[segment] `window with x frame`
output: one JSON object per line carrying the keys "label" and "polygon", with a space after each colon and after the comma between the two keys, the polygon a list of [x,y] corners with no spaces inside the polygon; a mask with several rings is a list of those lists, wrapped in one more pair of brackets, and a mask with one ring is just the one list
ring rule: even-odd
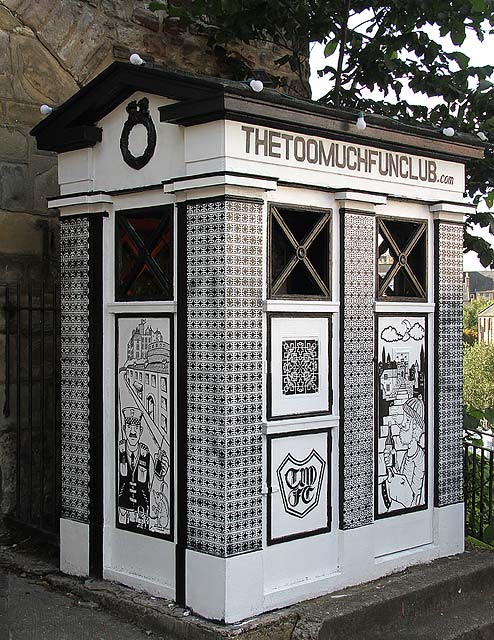
{"label": "window with x frame", "polygon": [[270,237],[269,264],[269,296],[275,298],[299,297],[304,298],[329,298],[331,294],[330,286],[331,270],[331,253],[330,249],[331,233],[331,211],[303,209],[272,205],[270,209],[269,231]]}
{"label": "window with x frame", "polygon": [[425,301],[427,297],[427,222],[380,218],[377,222],[378,228],[377,251],[377,280],[378,298],[382,300],[407,299]]}
{"label": "window with x frame", "polygon": [[173,236],[173,206],[166,206],[157,208],[128,210],[116,213],[116,285],[115,297],[117,301],[169,300],[173,298],[173,262],[172,258]]}

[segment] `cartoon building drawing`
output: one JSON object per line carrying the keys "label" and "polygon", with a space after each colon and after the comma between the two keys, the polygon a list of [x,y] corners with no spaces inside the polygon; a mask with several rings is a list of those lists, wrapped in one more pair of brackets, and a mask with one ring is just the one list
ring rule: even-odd
{"label": "cartoon building drawing", "polygon": [[378,351],[381,355],[378,365],[379,395],[377,429],[377,516],[426,506],[425,484],[426,467],[425,370],[425,318],[411,318],[386,316],[378,319]]}
{"label": "cartoon building drawing", "polygon": [[123,359],[118,368],[118,526],[144,533],[170,535],[170,460],[171,456],[169,427],[170,405],[170,351],[168,318],[155,318],[141,319],[136,326],[136,318],[119,317],[119,358]]}

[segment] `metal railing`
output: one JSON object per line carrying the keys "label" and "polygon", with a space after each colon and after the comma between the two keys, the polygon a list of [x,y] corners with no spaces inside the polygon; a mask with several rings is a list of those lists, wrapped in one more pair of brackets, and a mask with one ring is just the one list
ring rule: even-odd
{"label": "metal railing", "polygon": [[492,542],[492,538],[487,528],[493,524],[494,468],[494,456],[492,432],[480,430],[466,430],[464,441],[464,489],[465,511],[465,534],[487,542]]}
{"label": "metal railing", "polygon": [[11,472],[15,477],[15,506],[10,515],[13,520],[54,537],[58,535],[60,504],[60,396],[59,392],[60,352],[60,302],[57,282],[30,282],[0,285],[0,309],[4,334],[5,354],[4,367],[5,395],[2,423],[4,430],[10,434],[10,459],[15,468]]}

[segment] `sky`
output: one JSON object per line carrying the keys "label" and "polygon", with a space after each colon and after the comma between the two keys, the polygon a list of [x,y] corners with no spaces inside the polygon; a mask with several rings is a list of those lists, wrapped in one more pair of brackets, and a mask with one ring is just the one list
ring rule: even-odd
{"label": "sky", "polygon": [[[459,49],[470,57],[471,66],[478,66],[494,63],[494,34],[486,36],[483,42],[479,42],[474,34],[467,32],[467,36],[463,44]],[[311,51],[311,76],[310,81],[314,99],[318,99],[326,93],[329,87],[328,80],[318,78],[317,70],[325,66],[324,45],[317,43],[313,43]],[[431,106],[435,103],[425,96],[412,93],[405,88],[401,98],[417,104],[427,104]],[[464,270],[484,270],[474,252],[470,252],[464,255]],[[430,27],[428,33],[434,37],[437,41],[441,41],[445,49],[449,51],[456,48],[448,38],[440,38],[437,27]],[[494,237],[484,230],[477,228],[474,233],[484,238],[494,245]],[[333,58],[328,59],[336,66],[335,60],[338,54],[337,50]],[[378,97],[380,93],[374,92],[371,97]]]}

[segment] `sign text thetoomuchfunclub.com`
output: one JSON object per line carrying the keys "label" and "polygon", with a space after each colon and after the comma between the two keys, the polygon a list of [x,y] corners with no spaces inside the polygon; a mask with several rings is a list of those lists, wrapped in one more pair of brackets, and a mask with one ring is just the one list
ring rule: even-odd
{"label": "sign text thetoomuchfunclub.com", "polygon": [[455,176],[442,173],[437,162],[430,159],[395,152],[332,141],[319,138],[313,138],[280,131],[243,125],[241,128],[244,133],[245,153],[268,158],[277,158],[287,161],[306,163],[324,168],[328,167],[391,179],[395,178],[420,182],[454,186]]}

